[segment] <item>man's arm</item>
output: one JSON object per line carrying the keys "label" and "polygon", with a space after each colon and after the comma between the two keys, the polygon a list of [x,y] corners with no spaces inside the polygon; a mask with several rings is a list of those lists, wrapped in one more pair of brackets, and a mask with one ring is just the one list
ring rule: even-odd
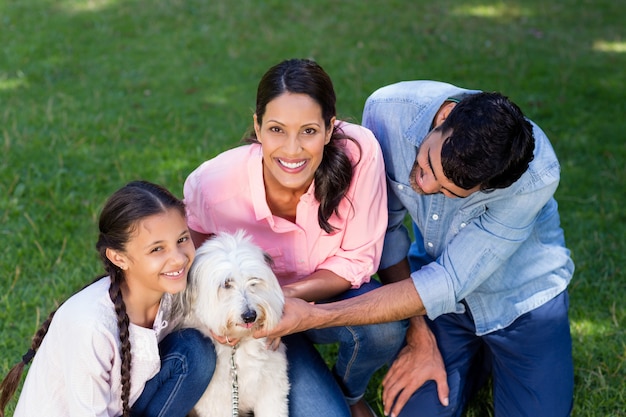
{"label": "man's arm", "polygon": [[404,280],[399,282],[390,284],[350,299],[324,304],[310,304],[303,300],[295,298],[286,298],[283,316],[278,325],[271,330],[263,329],[258,330],[254,333],[254,337],[278,337],[314,328],[324,328],[337,326],[362,325],[395,321],[426,313],[420,298],[411,280]]}
{"label": "man's arm", "polygon": [[[410,325],[407,332],[406,345],[400,352],[382,381],[383,389],[382,397],[385,415],[398,415],[413,393],[427,381],[432,380],[436,382],[440,402],[446,407],[449,402],[448,398],[449,392],[446,370],[434,336],[430,330],[423,316],[415,316],[410,319]],[[405,281],[412,282],[410,275],[410,268],[407,257],[404,260],[388,268],[378,271],[378,276],[384,284]]]}
{"label": "man's arm", "polygon": [[263,329],[255,331],[254,337],[267,337],[274,338],[315,328],[322,328],[338,326],[373,324],[411,318],[411,327],[407,335],[407,345],[398,356],[402,361],[395,361],[390,370],[394,372],[384,380],[385,390],[383,396],[386,416],[390,413],[391,407],[394,403],[393,414],[397,415],[415,390],[428,380],[434,380],[437,384],[440,401],[446,406],[448,402],[448,390],[445,369],[434,338],[422,316],[426,313],[421,298],[408,274],[404,275],[409,269],[406,260],[382,271],[386,285],[354,298],[325,304],[313,304],[297,298],[286,298],[283,316],[278,325],[271,330]]}

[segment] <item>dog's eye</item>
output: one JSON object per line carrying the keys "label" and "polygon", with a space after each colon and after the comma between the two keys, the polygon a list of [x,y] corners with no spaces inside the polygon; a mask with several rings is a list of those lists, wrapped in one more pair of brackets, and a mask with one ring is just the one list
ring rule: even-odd
{"label": "dog's eye", "polygon": [[248,285],[251,286],[255,286],[262,280],[259,278],[253,277],[255,278],[250,278],[248,281]]}
{"label": "dog's eye", "polygon": [[232,281],[230,280],[226,280],[223,284],[223,288],[228,289],[230,289],[232,286]]}

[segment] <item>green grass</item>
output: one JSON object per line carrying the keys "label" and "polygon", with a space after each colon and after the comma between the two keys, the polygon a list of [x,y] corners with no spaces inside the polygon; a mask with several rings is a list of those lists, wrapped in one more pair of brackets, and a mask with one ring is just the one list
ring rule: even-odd
{"label": "green grass", "polygon": [[[435,79],[507,94],[549,134],[562,164],[562,180],[557,195],[567,240],[578,268],[571,285],[571,325],[574,342],[576,416],[626,416],[626,309],[623,302],[626,289],[626,193],[626,117],[626,31],[624,2],[604,0],[517,1],[329,0],[307,1],[195,0],[0,0],[0,261],[0,370],[4,373],[25,351],[32,335],[47,312],[101,271],[95,248],[97,215],[106,197],[130,179],[142,178],[164,184],[181,197],[184,177],[201,162],[236,144],[250,125],[257,81],[268,67],[288,57],[314,57],[334,79],[340,116],[359,121],[365,98],[379,86],[406,79]],[[489,415],[486,393],[473,404],[468,416]],[[367,394],[372,403],[377,399],[378,375]]]}

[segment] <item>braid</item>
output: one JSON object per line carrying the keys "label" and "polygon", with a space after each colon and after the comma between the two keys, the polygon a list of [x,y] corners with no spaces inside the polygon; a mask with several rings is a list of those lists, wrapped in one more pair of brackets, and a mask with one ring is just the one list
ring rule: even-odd
{"label": "braid", "polygon": [[338,208],[341,201],[345,196],[351,183],[353,175],[353,167],[350,159],[343,149],[340,139],[350,140],[360,147],[357,141],[343,134],[340,128],[335,127],[330,141],[324,148],[324,154],[321,163],[314,176],[315,184],[315,198],[321,203],[318,212],[318,222],[320,226],[325,232],[330,233],[338,229],[329,223],[329,218],[334,214],[338,214]]}
{"label": "braid", "polygon": [[131,369],[132,363],[132,356],[129,331],[130,321],[123,298],[121,285],[125,282],[124,272],[107,257],[107,250],[111,249],[117,251],[124,252],[128,242],[140,221],[150,216],[163,213],[170,209],[177,210],[184,218],[185,214],[185,204],[163,187],[146,181],[132,181],[111,196],[102,210],[99,220],[99,236],[96,246],[106,271],[110,278],[109,296],[114,306],[117,317],[120,344],[122,393],[121,394],[123,417],[130,416]]}
{"label": "braid", "polygon": [[120,282],[124,280],[123,274],[117,267],[111,267],[111,282],[109,290],[109,295],[114,305],[117,317],[120,341],[121,366],[122,400],[123,417],[130,417],[129,401],[130,395],[130,372],[132,359],[129,332],[129,318],[126,312],[126,307],[122,295]]}
{"label": "braid", "polygon": [[54,310],[49,315],[46,320],[41,326],[32,339],[31,346],[20,362],[14,365],[0,385],[0,389],[1,393],[0,398],[0,417],[4,417],[4,411],[8,403],[13,396],[18,386],[25,367],[30,363],[41,344],[49,328],[56,310]]}
{"label": "braid", "polygon": [[[25,367],[31,362],[42,343],[44,338],[48,331],[54,316],[60,307],[60,304],[59,307],[51,312],[33,337],[31,342],[31,346],[25,355],[23,355],[22,360],[13,367],[6,376],[0,385],[0,390],[2,393],[0,396],[0,417],[4,417],[4,409],[14,394],[20,381]],[[79,292],[101,279],[103,276],[98,276],[89,284],[83,287]]]}

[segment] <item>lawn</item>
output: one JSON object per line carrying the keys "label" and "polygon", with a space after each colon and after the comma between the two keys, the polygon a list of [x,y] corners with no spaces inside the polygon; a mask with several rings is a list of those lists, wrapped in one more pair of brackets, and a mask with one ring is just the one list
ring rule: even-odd
{"label": "lawn", "polygon": [[[340,117],[359,122],[365,98],[379,86],[407,79],[437,79],[470,88],[500,91],[512,98],[550,136],[562,166],[562,180],[557,194],[563,227],[577,267],[570,289],[575,366],[575,416],[626,416],[626,309],[623,302],[626,289],[626,134],[626,8],[623,1],[595,0],[523,1],[459,0],[343,0],[289,1],[271,0],[0,0],[0,239],[0,371],[4,374],[28,348],[29,340],[49,311],[102,271],[94,248],[99,210],[107,196],[128,181],[139,178],[161,183],[181,197],[183,180],[199,163],[236,144],[251,125],[257,82],[266,69],[287,57],[315,58],[334,79]],[[472,407],[467,416],[490,415],[486,393]],[[379,375],[370,385],[369,400],[376,403]]]}

